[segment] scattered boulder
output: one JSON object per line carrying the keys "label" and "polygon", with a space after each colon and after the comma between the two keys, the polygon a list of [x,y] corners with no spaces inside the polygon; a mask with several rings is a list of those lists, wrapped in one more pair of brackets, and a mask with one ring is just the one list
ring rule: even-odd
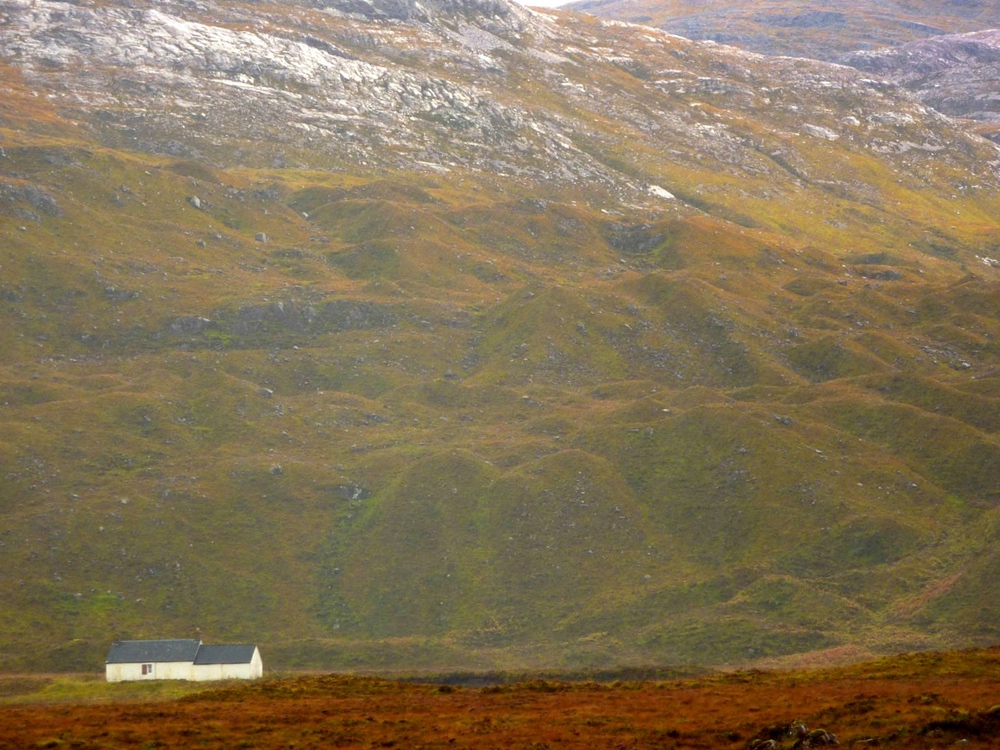
{"label": "scattered boulder", "polygon": [[[53,197],[44,190],[34,185],[25,184],[0,183],[0,208],[5,204],[12,204],[14,215],[37,221],[41,219],[37,212],[47,216],[57,217],[62,215],[62,211]],[[28,209],[18,204],[27,204]]]}
{"label": "scattered boulder", "polygon": [[341,299],[321,304],[311,304],[293,301],[277,301],[245,306],[235,310],[220,310],[211,318],[199,316],[179,316],[167,326],[171,334],[192,335],[214,331],[227,337],[247,337],[266,336],[286,333],[303,334],[385,328],[393,327],[398,322],[399,314],[395,306],[365,301],[345,300]]}
{"label": "scattered boulder", "polygon": [[336,300],[319,306],[291,301],[272,302],[260,305],[250,305],[239,309],[231,326],[233,332],[239,335],[281,330],[298,332],[341,331],[389,327],[397,321],[396,312],[391,306],[364,301]]}
{"label": "scattered boulder", "polygon": [[302,332],[309,330],[317,316],[317,309],[311,305],[303,305],[291,302],[278,301],[259,305],[249,305],[239,309],[231,326],[233,332],[242,335],[269,330],[273,328]]}
{"label": "scattered boulder", "polygon": [[779,724],[764,728],[755,735],[748,743],[748,750],[779,750],[786,742],[793,740],[792,750],[807,750],[811,748],[839,745],[839,741],[836,735],[824,729],[811,730],[800,720],[796,720],[788,725]]}
{"label": "scattered boulder", "polygon": [[353,501],[364,500],[371,497],[371,491],[361,486],[350,484],[344,484],[333,487],[333,493],[335,497],[346,500]]}
{"label": "scattered boulder", "polygon": [[196,334],[218,326],[210,319],[205,317],[195,316],[183,316],[175,319],[169,326],[171,332],[181,334]]}
{"label": "scattered boulder", "polygon": [[397,322],[397,314],[393,306],[364,301],[336,300],[324,304],[321,309],[322,318],[338,330],[349,330],[390,327]]}
{"label": "scattered boulder", "polygon": [[111,285],[104,288],[104,295],[110,302],[121,302],[138,298],[142,295],[140,292],[121,289],[115,286]]}
{"label": "scattered boulder", "polygon": [[897,281],[903,278],[902,273],[894,269],[858,269],[859,275],[870,280],[891,281]]}
{"label": "scattered boulder", "polygon": [[835,735],[823,729],[817,729],[808,732],[797,740],[793,746],[793,750],[797,749],[802,750],[809,748],[839,745],[839,741]]}

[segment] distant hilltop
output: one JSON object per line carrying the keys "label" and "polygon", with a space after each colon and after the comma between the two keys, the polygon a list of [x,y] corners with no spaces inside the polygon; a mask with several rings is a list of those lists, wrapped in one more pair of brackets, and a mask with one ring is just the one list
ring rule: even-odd
{"label": "distant hilltop", "polygon": [[1000,8],[996,3],[942,2],[935,0],[892,0],[875,3],[864,0],[788,0],[778,3],[766,3],[755,0],[580,0],[562,7],[603,17],[653,26],[690,39],[715,41],[770,55],[785,55],[835,61],[841,54],[903,44],[936,35],[976,31],[1000,27]]}

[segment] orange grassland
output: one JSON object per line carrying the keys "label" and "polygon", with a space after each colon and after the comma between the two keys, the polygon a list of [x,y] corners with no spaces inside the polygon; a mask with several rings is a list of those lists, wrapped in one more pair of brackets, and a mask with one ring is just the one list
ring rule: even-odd
{"label": "orange grassland", "polygon": [[[225,684],[174,700],[31,704],[0,706],[0,748],[542,748],[783,748],[818,746],[822,728],[845,747],[935,748],[1000,746],[1000,648],[939,654],[908,655],[850,667],[806,672],[739,672],[665,682],[618,682],[609,684],[539,680],[479,688],[406,683],[368,677],[330,675],[269,679],[249,684]],[[793,735],[785,729],[798,722],[813,733]]]}

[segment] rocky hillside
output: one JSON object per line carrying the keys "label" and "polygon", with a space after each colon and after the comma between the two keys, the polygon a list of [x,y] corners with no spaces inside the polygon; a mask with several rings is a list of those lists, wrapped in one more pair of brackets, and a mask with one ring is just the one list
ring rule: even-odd
{"label": "rocky hillside", "polygon": [[923,102],[950,116],[972,120],[980,124],[979,132],[994,138],[1000,127],[1000,96],[997,85],[1000,80],[1000,31],[995,30],[940,36],[907,44],[900,47],[845,55],[840,61],[873,75],[902,85]]}
{"label": "rocky hillside", "polygon": [[756,2],[728,3],[645,0],[581,0],[566,7],[603,17],[651,25],[688,38],[722,42],[769,55],[792,55],[847,64],[877,78],[902,85],[921,101],[947,115],[975,121],[978,133],[994,140],[998,138],[997,85],[1000,61],[1000,9],[989,3],[950,2],[944,3],[908,2],[878,3],[841,0],[831,3],[791,2],[764,4]]}
{"label": "rocky hillside", "polygon": [[769,58],[583,15],[533,12],[501,0],[431,3],[64,2],[0,0],[0,510],[1,669],[96,669],[112,636],[258,640],[270,665],[494,667],[750,661],[848,647],[856,654],[996,640],[1000,443],[1000,153],[994,145],[866,73],[825,63]]}
{"label": "rocky hillside", "polygon": [[899,45],[936,35],[967,32],[1000,27],[1000,8],[994,3],[971,0],[889,0],[875,3],[868,0],[786,0],[776,3],[757,0],[577,0],[564,7],[603,17],[650,25],[691,39],[712,40],[771,55],[788,55],[831,60],[844,53]]}

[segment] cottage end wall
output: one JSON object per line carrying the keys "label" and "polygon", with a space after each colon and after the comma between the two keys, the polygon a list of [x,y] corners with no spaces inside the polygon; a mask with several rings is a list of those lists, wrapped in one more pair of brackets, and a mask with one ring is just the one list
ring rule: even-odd
{"label": "cottage end wall", "polygon": [[251,661],[249,679],[260,679],[263,675],[263,671],[262,658],[258,649],[256,647]]}

